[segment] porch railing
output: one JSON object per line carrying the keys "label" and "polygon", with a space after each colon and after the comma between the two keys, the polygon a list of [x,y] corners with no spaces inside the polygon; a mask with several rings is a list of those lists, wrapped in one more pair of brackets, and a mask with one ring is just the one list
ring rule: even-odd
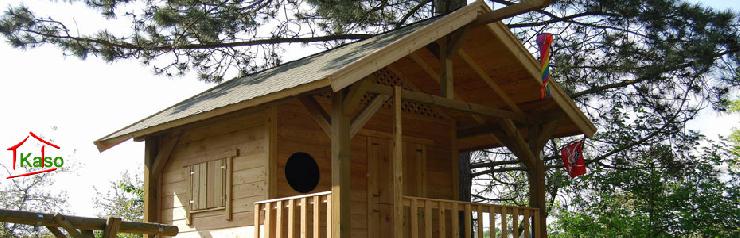
{"label": "porch railing", "polygon": [[[541,237],[542,232],[536,229],[542,221],[537,208],[496,205],[407,196],[403,196],[403,203],[406,213],[404,220],[405,237],[416,238],[458,238],[461,234],[466,238],[476,238]],[[255,202],[254,225],[254,237],[277,238],[288,237],[292,238],[297,237],[329,237],[331,226],[331,191]]]}
{"label": "porch railing", "polygon": [[256,202],[254,210],[254,237],[266,237],[264,238],[281,237],[329,237],[331,226],[331,191],[317,193]]}
{"label": "porch railing", "polygon": [[407,237],[416,238],[422,237],[427,238],[437,237],[442,238],[446,237],[455,238],[460,237],[461,232],[466,238],[503,237],[534,237],[531,235],[536,233],[536,237],[540,237],[541,231],[533,231],[532,228],[538,228],[541,221],[537,208],[494,205],[490,204],[471,203],[449,200],[421,198],[422,197],[403,196],[404,207],[409,209],[411,215],[405,222],[409,229]]}

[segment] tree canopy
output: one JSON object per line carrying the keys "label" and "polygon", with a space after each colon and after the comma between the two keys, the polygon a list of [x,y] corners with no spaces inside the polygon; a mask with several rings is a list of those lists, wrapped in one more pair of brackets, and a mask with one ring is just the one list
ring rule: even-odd
{"label": "tree canopy", "polygon": [[[732,153],[724,140],[712,140],[696,131],[686,130],[686,123],[695,119],[700,110],[727,111],[732,96],[740,81],[740,18],[736,12],[718,10],[677,0],[557,0],[547,8],[503,20],[534,53],[533,37],[540,32],[555,33],[552,62],[553,80],[557,81],[597,125],[599,131],[587,144],[587,163],[590,170],[587,176],[571,180],[564,174],[556,151],[573,138],[550,140],[546,153],[548,199],[552,215],[558,217],[554,230],[576,230],[563,234],[592,234],[621,226],[624,234],[651,234],[655,236],[737,234],[739,225],[737,152]],[[136,59],[153,67],[155,73],[173,75],[194,71],[205,81],[218,82],[283,63],[282,52],[299,44],[331,49],[347,42],[364,39],[379,33],[434,16],[435,6],[454,5],[452,0],[363,0],[253,0],[249,1],[201,0],[88,0],[80,2],[106,17],[130,19],[131,27],[127,34],[116,35],[104,29],[94,33],[79,33],[67,23],[41,15],[22,5],[10,6],[0,18],[0,33],[10,45],[24,49],[53,44],[66,53],[83,58],[94,56],[109,61]],[[474,185],[473,200],[524,204],[527,192],[524,169],[518,160],[505,150],[493,149],[475,152],[471,166]],[[516,3],[508,0],[486,1],[497,7]]]}

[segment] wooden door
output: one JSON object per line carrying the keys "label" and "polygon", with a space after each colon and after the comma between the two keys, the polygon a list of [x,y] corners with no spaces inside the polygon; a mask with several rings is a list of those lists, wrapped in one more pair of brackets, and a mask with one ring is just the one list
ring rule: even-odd
{"label": "wooden door", "polygon": [[367,177],[368,193],[368,231],[367,233],[369,238],[384,237],[392,237],[392,204],[393,198],[391,168],[391,141],[387,139],[368,137],[367,157],[368,161],[368,172]]}

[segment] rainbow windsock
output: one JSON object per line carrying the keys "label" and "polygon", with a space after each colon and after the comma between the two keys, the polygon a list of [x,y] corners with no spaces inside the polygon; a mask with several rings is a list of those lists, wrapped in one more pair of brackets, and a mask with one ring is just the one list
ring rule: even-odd
{"label": "rainbow windsock", "polygon": [[544,99],[545,95],[548,94],[549,96],[549,91],[548,84],[550,80],[550,51],[553,40],[553,35],[549,33],[542,33],[537,36],[537,44],[540,52],[541,70],[541,78],[542,82],[540,92],[540,99]]}

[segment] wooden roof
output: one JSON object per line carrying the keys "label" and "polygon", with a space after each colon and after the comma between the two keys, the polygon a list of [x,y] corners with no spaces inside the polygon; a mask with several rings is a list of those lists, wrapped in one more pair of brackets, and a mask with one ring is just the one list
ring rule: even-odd
{"label": "wooden roof", "polygon": [[[439,65],[429,45],[441,38],[464,26],[474,25],[466,30],[460,53],[453,57],[455,70],[455,87],[461,100],[505,108],[512,103],[519,105],[529,115],[538,111],[551,111],[553,107],[564,113],[569,120],[555,135],[563,136],[583,133],[589,136],[595,132],[595,128],[588,119],[562,91],[556,83],[552,83],[552,97],[544,100],[539,100],[539,67],[537,62],[502,23],[477,25],[473,23],[480,15],[492,11],[480,0],[445,16],[417,23],[367,39],[284,64],[255,74],[227,81],[223,83],[99,139],[94,142],[100,152],[129,139],[145,136],[172,128],[322,88],[330,87],[335,92],[383,68],[391,68],[400,77],[412,75],[409,80],[417,81],[421,91],[438,92],[438,88],[422,80],[434,79],[434,72],[439,72]],[[508,101],[502,100],[501,93],[508,95]]]}

